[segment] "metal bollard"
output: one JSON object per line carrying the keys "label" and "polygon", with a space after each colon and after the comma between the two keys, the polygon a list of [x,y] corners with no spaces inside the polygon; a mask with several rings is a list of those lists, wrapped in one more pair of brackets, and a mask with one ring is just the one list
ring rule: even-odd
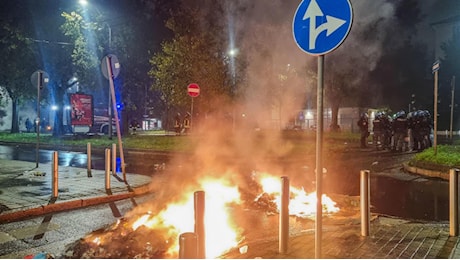
{"label": "metal bollard", "polygon": [[459,226],[458,219],[458,174],[460,170],[458,169],[450,169],[449,174],[449,209],[450,236],[458,236],[459,231],[458,224]]}
{"label": "metal bollard", "polygon": [[206,248],[205,241],[205,226],[204,222],[205,214],[205,192],[203,191],[196,191],[194,194],[194,201],[195,223],[195,233],[197,236],[197,257],[201,259],[202,259],[206,258],[205,253]]}
{"label": "metal bollard", "polygon": [[288,249],[289,231],[289,203],[290,195],[289,178],[284,175],[281,179],[281,205],[279,219],[279,253],[286,253]]}
{"label": "metal bollard", "polygon": [[105,189],[108,190],[111,188],[110,185],[110,154],[110,149],[106,148],[108,149],[105,149]]}
{"label": "metal bollard", "polygon": [[92,177],[92,173],[91,164],[92,166],[91,158],[92,154],[91,156],[91,143],[88,142],[87,145],[87,175],[88,177]]}
{"label": "metal bollard", "polygon": [[370,218],[370,171],[368,170],[361,170],[360,175],[360,187],[361,221],[361,235],[364,236],[369,236]]}
{"label": "metal bollard", "polygon": [[197,236],[195,233],[189,232],[185,232],[187,233],[182,233],[179,237],[179,258],[182,259],[196,259],[198,258],[198,254],[197,249],[198,251],[197,242]]}
{"label": "metal bollard", "polygon": [[52,191],[53,195],[52,196],[53,198],[57,198],[58,196],[58,152],[56,151],[53,152],[52,163]]}
{"label": "metal bollard", "polygon": [[112,174],[115,175],[116,175],[117,171],[116,164],[117,166],[117,159],[116,161],[117,155],[116,148],[116,144],[112,144]]}

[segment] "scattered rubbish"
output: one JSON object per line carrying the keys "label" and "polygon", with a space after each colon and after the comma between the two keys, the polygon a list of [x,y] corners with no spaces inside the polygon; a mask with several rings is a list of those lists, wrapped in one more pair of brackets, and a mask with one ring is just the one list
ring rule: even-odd
{"label": "scattered rubbish", "polygon": [[54,256],[48,253],[42,252],[40,253],[39,253],[35,255],[31,254],[24,257],[24,259],[54,259]]}

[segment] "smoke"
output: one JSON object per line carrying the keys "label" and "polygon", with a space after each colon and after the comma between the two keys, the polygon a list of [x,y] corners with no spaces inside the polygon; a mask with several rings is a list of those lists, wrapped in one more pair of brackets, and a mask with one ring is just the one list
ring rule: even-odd
{"label": "smoke", "polygon": [[[227,25],[229,41],[239,50],[235,60],[243,59],[246,65],[244,86],[237,86],[238,96],[243,97],[233,106],[220,108],[224,111],[231,111],[231,114],[207,114],[194,119],[190,146],[194,146],[193,153],[176,156],[167,166],[168,170],[163,174],[155,174],[151,186],[158,199],[152,202],[149,209],[153,212],[159,212],[170,203],[183,200],[193,192],[202,189],[201,183],[208,179],[217,179],[238,187],[241,191],[253,192],[255,196],[257,191],[250,183],[254,174],[265,172],[274,176],[289,176],[293,186],[303,186],[307,191],[312,190],[314,177],[314,156],[305,155],[305,161],[295,164],[290,161],[294,145],[281,136],[281,131],[262,131],[266,129],[282,129],[304,105],[315,98],[316,78],[316,58],[303,53],[295,44],[292,34],[292,20],[299,2],[293,1],[236,0],[229,1],[221,20]],[[389,43],[393,48],[406,40],[398,35],[404,35],[406,28],[399,28],[396,16],[396,1],[385,0],[361,1],[352,1],[354,13],[354,21],[350,34],[342,46],[329,55],[326,60],[329,71],[358,71],[362,75],[351,80],[350,84],[358,86],[366,79],[366,74],[374,70],[386,51]],[[338,171],[340,162],[325,161],[325,169]],[[221,106],[228,103],[220,100],[213,100],[214,104]],[[142,212],[144,208],[137,208],[132,214]],[[314,150],[313,140],[308,146]],[[193,216],[182,216],[187,219]]]}
{"label": "smoke", "polygon": [[[300,1],[264,1],[260,0],[250,1],[232,1],[233,5],[232,10],[237,13],[233,34],[237,37],[241,52],[247,56],[247,102],[250,107],[268,111],[267,103],[274,103],[269,97],[265,97],[267,92],[293,106],[285,108],[286,114],[280,115],[282,127],[293,112],[294,108],[302,108],[307,96],[314,95],[315,80],[307,76],[306,70],[316,72],[316,58],[304,53],[296,46],[292,34],[292,20]],[[364,85],[368,80],[368,74],[376,69],[382,57],[398,48],[409,39],[416,43],[425,43],[431,41],[430,37],[426,37],[427,28],[426,24],[433,15],[429,16],[434,6],[441,6],[434,1],[414,1],[419,9],[423,20],[417,25],[415,21],[404,24],[400,22],[402,16],[406,14],[404,10],[397,10],[406,2],[394,0],[387,0],[365,1],[351,0],[354,15],[352,28],[347,38],[342,45],[326,57],[326,65],[328,70],[345,74],[355,74],[360,79],[350,83],[357,86]],[[269,75],[282,73],[288,63],[297,73],[294,82],[290,82],[289,86],[282,86],[278,81],[270,79]],[[283,97],[279,97],[273,90],[278,87],[282,87]],[[299,95],[304,95],[304,100],[299,99]],[[324,76],[329,77],[332,72]]]}
{"label": "smoke", "polygon": [[[242,59],[247,65],[241,86],[237,86],[238,96],[242,97],[235,106],[222,109],[232,113],[228,115],[214,114],[203,115],[193,121],[193,135],[197,136],[192,144],[195,148],[187,160],[182,156],[175,158],[169,166],[173,174],[159,177],[152,185],[158,193],[158,198],[168,198],[172,200],[184,192],[200,188],[199,183],[205,178],[216,178],[230,181],[239,187],[247,187],[248,180],[253,172],[265,171],[276,176],[287,175],[294,179],[305,180],[300,185],[306,185],[306,175],[314,176],[314,161],[305,162],[302,168],[291,168],[288,163],[283,163],[292,151],[293,145],[281,137],[281,131],[262,131],[266,129],[283,129],[304,106],[308,102],[315,99],[316,79],[316,58],[301,51],[296,45],[292,35],[292,21],[299,1],[236,0],[227,2],[225,12],[222,16],[222,22],[226,24],[228,38],[239,51],[235,59]],[[352,1],[354,17],[351,31],[344,44],[328,56],[326,60],[329,71],[356,71],[361,74],[349,83],[358,86],[366,80],[367,74],[375,69],[380,59],[384,56],[390,43],[392,48],[403,43],[406,29],[399,26],[396,16],[396,1],[385,0],[361,1]],[[226,104],[215,99],[214,104]],[[163,205],[160,201],[157,206]],[[162,181],[163,177],[168,181]]]}
{"label": "smoke", "polygon": [[354,69],[362,71],[373,71],[382,55],[383,55],[383,49],[387,35],[393,31],[389,28],[397,28],[394,17],[395,7],[391,4],[385,1],[355,1],[351,4],[353,5],[354,19],[351,31],[349,35],[337,52],[335,56],[340,56],[340,61],[353,61],[352,65],[357,65],[360,67]]}
{"label": "smoke", "polygon": [[[195,144],[192,164],[186,165],[179,159],[171,163],[185,167],[179,170],[177,181],[172,181],[180,190],[191,183],[198,183],[202,176],[213,176],[218,177],[229,176],[234,181],[244,185],[245,178],[235,177],[239,174],[250,174],[252,170],[269,170],[278,175],[285,174],[285,169],[277,163],[290,154],[293,146],[281,137],[281,131],[257,131],[261,129],[284,129],[305,105],[315,100],[316,78],[316,58],[303,52],[297,47],[292,34],[292,21],[300,1],[290,1],[238,0],[226,2],[221,19],[228,31],[224,32],[229,40],[239,51],[235,59],[242,59],[247,65],[244,75],[235,75],[246,79],[237,86],[238,96],[242,97],[234,106],[222,109],[232,113],[227,115],[213,114],[202,115],[195,123],[194,134],[207,137],[200,138],[200,142]],[[351,78],[349,84],[360,86],[367,78],[367,73],[373,71],[391,43],[391,48],[403,43],[405,38],[400,36],[407,30],[399,25],[396,15],[398,1],[390,0],[362,1],[352,1],[354,16],[352,28],[348,37],[340,47],[332,53],[327,55],[326,64],[330,73],[343,72],[358,73],[359,77]],[[215,99],[214,104],[226,104]],[[310,171],[315,167],[308,164]]]}

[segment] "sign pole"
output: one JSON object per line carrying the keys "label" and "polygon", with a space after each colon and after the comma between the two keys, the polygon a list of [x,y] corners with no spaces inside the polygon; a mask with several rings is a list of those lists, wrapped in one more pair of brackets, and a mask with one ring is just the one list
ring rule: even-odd
{"label": "sign pole", "polygon": [[190,129],[192,129],[192,125],[193,119],[192,121],[193,115],[193,109],[194,99],[195,98],[191,97],[191,108],[190,123]]}
{"label": "sign pole", "polygon": [[40,130],[40,93],[41,83],[43,75],[39,70],[37,80],[37,117],[35,121],[36,125],[36,133],[37,137],[36,144],[36,168],[40,167],[39,166],[39,150]]}
{"label": "sign pole", "polygon": [[46,87],[49,81],[49,76],[45,71],[41,70],[38,70],[31,74],[31,84],[35,87],[37,87],[37,118],[33,121],[35,122],[36,140],[36,166],[38,169],[39,163],[39,153],[40,131],[40,93],[43,88]]}
{"label": "sign pole", "polygon": [[[110,87],[110,91],[112,99],[112,107],[114,112],[116,123],[118,141],[120,153],[121,164],[121,168],[124,182],[127,183],[125,168],[124,156],[122,144],[120,126],[116,104],[115,90],[114,87],[113,78],[114,76],[112,68],[112,58],[111,56],[107,56],[105,60],[106,63],[109,82]],[[111,128],[112,127],[111,122],[109,122],[109,127]],[[114,171],[116,171],[115,168]]]}
{"label": "sign pole", "polygon": [[437,103],[438,105],[438,70],[440,69],[436,69],[434,72],[434,116],[433,114],[434,120],[434,137],[433,141],[434,155],[437,155],[437,122],[438,108]]}
{"label": "sign pole", "polygon": [[324,90],[323,86],[324,80],[324,55],[320,55],[318,58],[318,63],[317,96],[317,116],[316,147],[316,194],[317,198],[316,207],[315,230],[315,258],[321,258],[321,251],[322,229],[322,177],[323,173],[322,160],[322,152],[323,130],[323,96]]}
{"label": "sign pole", "polygon": [[299,48],[307,53],[318,57],[317,82],[317,118],[316,141],[316,195],[317,199],[316,204],[315,233],[315,258],[321,258],[322,222],[322,179],[323,175],[322,156],[323,128],[323,100],[324,90],[323,86],[324,82],[324,64],[325,54],[331,52],[341,45],[350,31],[353,18],[353,13],[351,4],[349,0],[335,0],[333,4],[328,0],[305,0],[300,3],[294,16],[293,23],[293,33],[295,41]]}
{"label": "sign pole", "polygon": [[191,98],[191,103],[190,120],[190,130],[192,129],[192,125],[193,111],[194,98],[199,96],[200,94],[200,89],[199,85],[195,83],[192,83],[187,86],[187,90],[188,94]]}
{"label": "sign pole", "polygon": [[453,123],[454,105],[455,105],[454,103],[455,85],[455,76],[453,76],[452,79],[451,86],[452,84],[451,93],[451,106],[450,123],[450,138],[452,141],[453,135]]}

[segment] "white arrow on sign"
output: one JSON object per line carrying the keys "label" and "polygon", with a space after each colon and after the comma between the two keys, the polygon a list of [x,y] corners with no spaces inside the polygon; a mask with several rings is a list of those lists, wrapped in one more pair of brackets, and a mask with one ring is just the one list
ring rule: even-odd
{"label": "white arrow on sign", "polygon": [[330,35],[344,24],[346,23],[346,21],[332,16],[326,15],[326,22],[317,27],[316,26],[316,17],[320,17],[325,16],[321,9],[317,3],[316,0],[312,0],[309,5],[303,17],[303,20],[310,19],[309,42],[309,49],[316,49],[316,40],[318,36],[322,31],[326,30],[326,36]]}

